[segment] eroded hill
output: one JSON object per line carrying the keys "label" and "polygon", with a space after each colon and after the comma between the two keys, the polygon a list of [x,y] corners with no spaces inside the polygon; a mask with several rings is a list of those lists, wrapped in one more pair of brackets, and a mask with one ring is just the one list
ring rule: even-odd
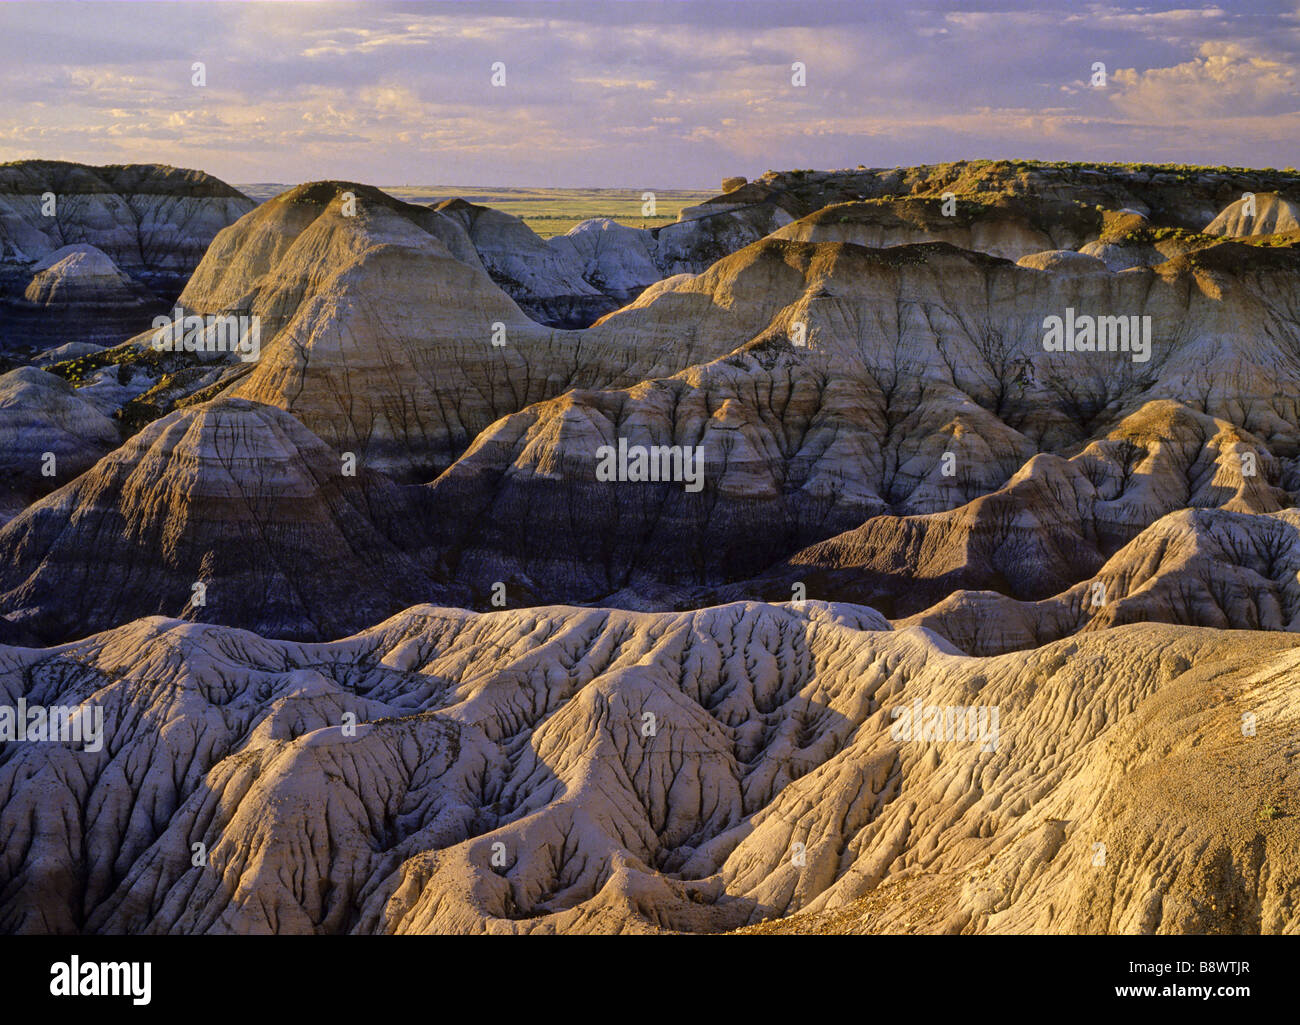
{"label": "eroded hill", "polygon": [[[22,171],[0,237],[24,243],[16,274],[31,317],[66,317],[79,331],[0,378],[0,515],[0,702],[102,711],[103,746],[0,740],[0,930],[28,932],[1297,932],[1295,646],[1300,643],[1300,272],[1297,176],[1264,170],[977,162],[914,168],[768,173],[645,231],[597,219],[544,242],[516,218],[459,200],[423,207],[348,181],[302,184],[248,211],[215,179],[162,169],[58,170],[107,211],[122,201],[202,225],[181,242],[164,232],[84,236],[30,235],[40,169]],[[236,322],[241,349],[160,350],[153,329],[104,347],[147,306],[146,289],[193,257],[180,315]]]}
{"label": "eroded hill", "polygon": [[720,931],[778,918],[787,930],[990,932],[1294,932],[1300,888],[1296,827],[1296,636],[1136,625],[991,659],[962,657],[921,629],[894,631],[867,609],[810,602],[800,607],[742,604],[668,615],[552,607],[484,615],[421,606],[356,637],[318,646],[268,641],[240,631],[152,618],[53,652],[0,648],[0,689],[9,701],[104,707],[103,747],[93,752],[40,743],[9,744],[0,771],[0,928],[16,932],[399,933]]}

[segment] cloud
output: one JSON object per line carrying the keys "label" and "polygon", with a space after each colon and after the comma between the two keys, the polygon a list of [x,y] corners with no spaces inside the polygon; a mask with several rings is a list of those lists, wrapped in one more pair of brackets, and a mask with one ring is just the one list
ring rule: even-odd
{"label": "cloud", "polygon": [[1298,109],[1298,81],[1296,68],[1278,59],[1248,52],[1241,44],[1229,42],[1207,42],[1201,45],[1199,57],[1170,67],[1152,68],[1142,71],[1133,68],[1117,69],[1111,76],[1111,82],[1117,87],[1110,100],[1124,113],[1136,119],[1165,121],[1181,112],[1188,112],[1199,118],[1233,116],[1251,116],[1290,112]]}
{"label": "cloud", "polygon": [[[357,177],[384,184],[427,184],[456,179],[481,184],[703,186],[726,174],[784,167],[887,165],[981,156],[1186,160],[1202,163],[1293,163],[1297,30],[1293,6],[1258,0],[1247,13],[1221,5],[1154,4],[1142,10],[1068,0],[990,0],[975,11],[957,0],[781,2],[659,4],[568,1],[508,4],[134,4],[6,5],[6,32],[0,35],[0,135],[7,157],[35,154],[96,162],[140,160],[200,166],[233,182]],[[1114,69],[1104,91],[1086,85],[1094,59]],[[508,67],[508,87],[491,87],[491,64],[500,59]],[[207,88],[190,85],[193,60],[207,63]],[[791,85],[792,61],[807,63],[807,87]]]}

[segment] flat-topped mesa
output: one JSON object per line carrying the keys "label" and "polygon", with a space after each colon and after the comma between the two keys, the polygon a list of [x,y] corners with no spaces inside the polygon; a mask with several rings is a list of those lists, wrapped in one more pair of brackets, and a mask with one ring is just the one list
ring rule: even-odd
{"label": "flat-topped mesa", "polygon": [[414,532],[422,489],[401,488],[336,454],[283,411],[239,399],[220,399],[173,413],[152,424],[66,486],[33,505],[0,530],[0,612],[48,641],[78,637],[138,616],[160,614],[247,627],[275,636],[318,637],[359,628],[414,602],[440,594],[410,554],[421,546]]}
{"label": "flat-topped mesa", "polygon": [[67,342],[115,345],[142,330],[180,291],[216,233],[255,206],[253,202],[228,185],[204,173],[155,165],[114,165],[98,167],[55,161],[22,161],[0,165],[0,351],[39,350]]}
{"label": "flat-topped mesa", "polygon": [[[938,241],[1015,260],[1043,250],[1110,247],[1098,253],[1112,269],[1153,265],[1188,251],[1188,243],[1165,238],[1166,233],[1196,233],[1225,206],[1249,190],[1279,190],[1300,198],[1300,175],[1288,172],[1193,168],[1161,165],[1073,165],[1015,161],[975,161],[904,168],[770,172],[756,180],[727,179],[722,193],[679,213],[678,223],[652,229],[601,230],[596,240],[556,236],[546,243],[558,250],[579,249],[585,279],[600,289],[613,280],[626,298],[653,282],[644,262],[654,265],[660,278],[701,272],[717,261],[768,235],[807,241],[845,241],[879,247]],[[1141,227],[1158,233],[1153,245],[1112,241]],[[581,236],[606,227],[598,219],[576,226],[568,235]]]}
{"label": "flat-topped mesa", "polygon": [[96,167],[66,162],[37,160],[0,164],[0,267],[29,267],[63,246],[84,242],[101,250],[124,272],[168,298],[177,294],[216,233],[255,207],[253,202],[232,187],[205,172],[158,165],[111,165]]}
{"label": "flat-topped mesa", "polygon": [[56,160],[31,159],[0,163],[0,193],[31,194],[51,189],[69,194],[112,193],[224,199],[241,199],[244,195],[232,186],[202,170],[180,168],[158,163],[92,165]]}
{"label": "flat-topped mesa", "polygon": [[815,242],[848,242],[873,248],[929,242],[946,242],[956,247],[1014,260],[1033,253],[1056,249],[1075,249],[1096,237],[1102,227],[1102,217],[1094,210],[1072,211],[1067,219],[1047,204],[1003,197],[990,203],[926,198],[855,201],[823,207],[775,231],[772,237]]}
{"label": "flat-topped mesa", "polygon": [[[798,217],[840,201],[953,196],[960,200],[983,201],[1000,198],[1056,207],[1057,216],[1067,220],[1083,211],[1134,211],[1150,219],[1152,225],[1198,231],[1228,205],[1248,193],[1276,192],[1300,198],[1300,172],[1178,165],[1041,162],[1013,160],[978,160],[906,167],[821,171],[770,171],[745,188],[765,189],[767,202],[779,196],[783,207]],[[735,193],[714,198],[710,203],[731,203]]]}

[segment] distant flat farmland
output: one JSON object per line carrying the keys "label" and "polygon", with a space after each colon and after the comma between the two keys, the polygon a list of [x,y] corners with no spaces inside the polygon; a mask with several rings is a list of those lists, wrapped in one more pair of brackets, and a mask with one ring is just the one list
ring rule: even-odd
{"label": "distant flat farmland", "polygon": [[[470,202],[495,208],[522,218],[537,233],[544,238],[565,233],[581,221],[595,217],[608,217],[630,226],[652,228],[675,222],[681,208],[696,205],[717,193],[713,191],[655,190],[656,217],[642,217],[642,189],[599,189],[489,188],[473,186],[380,186],[388,194],[409,203],[431,204],[458,197]],[[291,185],[271,183],[237,185],[251,199],[262,202],[287,190]]]}

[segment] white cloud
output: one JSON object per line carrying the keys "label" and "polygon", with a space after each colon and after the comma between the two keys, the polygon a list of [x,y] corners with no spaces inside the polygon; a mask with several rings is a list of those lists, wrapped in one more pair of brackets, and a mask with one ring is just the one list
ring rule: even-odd
{"label": "white cloud", "polygon": [[[97,22],[53,55],[20,29],[0,38],[0,75],[6,80],[0,130],[10,156],[19,150],[88,161],[157,160],[199,166],[234,181],[363,176],[392,183],[428,181],[451,163],[463,181],[572,184],[656,176],[665,187],[709,182],[749,161],[755,173],[767,167],[909,163],[977,156],[1196,160],[1205,163],[1293,162],[1296,24],[1280,16],[1238,15],[1218,6],[1146,11],[1045,0],[1026,10],[950,11],[904,0],[848,8],[827,19],[820,4],[800,26],[760,5],[739,20],[733,7],[701,0],[665,17],[659,7],[568,3],[494,16],[460,4],[435,10],[354,5],[210,5],[177,14],[161,6],[151,20],[132,16],[131,4],[91,5]],[[1108,89],[1091,89],[1085,77],[1096,58],[1113,68]],[[510,86],[490,88],[489,65],[506,60]],[[190,86],[193,59],[207,61],[208,89]],[[791,61],[807,62],[808,86],[792,87]],[[155,53],[157,38],[168,39],[165,56]]]}
{"label": "white cloud", "polygon": [[1195,120],[1200,118],[1238,115],[1245,116],[1287,112],[1298,108],[1299,82],[1295,67],[1276,59],[1250,53],[1240,43],[1208,42],[1201,45],[1198,57],[1169,67],[1151,68],[1141,72],[1134,68],[1116,69],[1110,77],[1116,89],[1110,97],[1113,103],[1128,116],[1142,120],[1167,121],[1172,118]]}

